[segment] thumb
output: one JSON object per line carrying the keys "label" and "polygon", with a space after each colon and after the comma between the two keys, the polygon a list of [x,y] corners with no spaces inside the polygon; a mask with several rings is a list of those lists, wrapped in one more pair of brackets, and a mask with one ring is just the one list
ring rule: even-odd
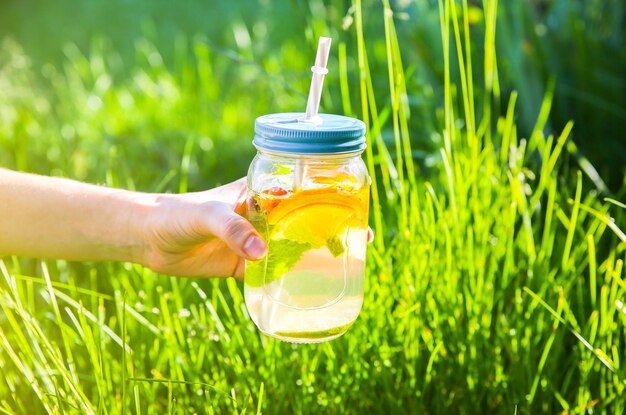
{"label": "thumb", "polygon": [[267,248],[266,244],[255,229],[250,222],[232,210],[232,207],[224,203],[216,202],[210,204],[210,210],[204,217],[202,221],[208,231],[228,245],[236,254],[247,259],[255,260],[261,258],[266,254]]}

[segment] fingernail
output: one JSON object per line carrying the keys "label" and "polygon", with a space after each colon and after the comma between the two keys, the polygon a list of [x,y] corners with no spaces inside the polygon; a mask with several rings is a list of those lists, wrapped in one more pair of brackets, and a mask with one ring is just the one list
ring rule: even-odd
{"label": "fingernail", "polygon": [[260,238],[253,235],[248,238],[245,243],[243,248],[246,255],[252,258],[260,258],[265,255],[266,249],[266,245],[264,241]]}

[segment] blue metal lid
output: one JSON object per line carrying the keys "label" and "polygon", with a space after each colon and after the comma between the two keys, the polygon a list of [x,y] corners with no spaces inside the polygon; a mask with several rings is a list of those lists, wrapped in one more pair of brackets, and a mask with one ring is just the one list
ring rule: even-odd
{"label": "blue metal lid", "polygon": [[253,143],[257,149],[296,154],[337,154],[363,151],[366,147],[365,136],[365,124],[358,119],[332,114],[318,114],[317,123],[301,121],[305,117],[305,113],[279,113],[265,115],[257,118],[255,122],[255,135]]}

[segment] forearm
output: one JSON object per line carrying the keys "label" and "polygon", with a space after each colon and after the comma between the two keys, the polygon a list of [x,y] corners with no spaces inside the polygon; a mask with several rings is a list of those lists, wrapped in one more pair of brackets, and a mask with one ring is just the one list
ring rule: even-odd
{"label": "forearm", "polygon": [[138,262],[142,255],[143,244],[138,227],[143,207],[138,201],[142,199],[142,195],[138,193],[85,184],[66,179],[37,176],[0,169],[0,255],[21,255],[48,258],[61,258],[79,260],[117,260]]}

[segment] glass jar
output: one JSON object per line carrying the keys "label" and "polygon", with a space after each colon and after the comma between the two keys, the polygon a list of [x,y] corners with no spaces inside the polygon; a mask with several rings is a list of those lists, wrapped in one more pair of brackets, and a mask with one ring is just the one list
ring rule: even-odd
{"label": "glass jar", "polygon": [[257,261],[246,261],[244,288],[245,301],[252,320],[263,333],[282,340],[301,343],[321,342],[342,336],[356,320],[362,306],[367,238],[370,179],[361,155],[365,147],[365,126],[361,121],[343,116],[320,114],[318,123],[302,122],[300,113],[262,115],[256,120],[254,144],[258,152],[249,168],[247,217],[268,244],[268,255]]}

